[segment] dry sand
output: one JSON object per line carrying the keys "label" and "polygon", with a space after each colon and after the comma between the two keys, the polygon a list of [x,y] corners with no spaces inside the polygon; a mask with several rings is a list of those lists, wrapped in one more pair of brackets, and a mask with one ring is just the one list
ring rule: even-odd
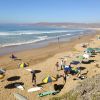
{"label": "dry sand", "polygon": [[[10,69],[6,71],[6,75],[4,79],[0,80],[0,100],[16,100],[13,95],[13,93],[19,93],[27,97],[28,99],[29,100],[48,100],[48,99],[53,96],[48,96],[41,98],[38,97],[37,94],[45,91],[52,90],[53,90],[53,84],[57,83],[58,84],[64,84],[63,79],[64,78],[59,78],[57,82],[50,83],[42,85],[43,86],[43,90],[36,92],[32,93],[28,93],[27,90],[27,89],[32,88],[31,75],[32,74],[24,69],[19,68],[18,70],[17,65],[23,61],[29,63],[29,67],[26,67],[32,69],[41,71],[41,72],[36,74],[37,78],[37,84],[42,84],[42,79],[47,76],[49,75],[56,76],[58,73],[56,70],[55,63],[61,60],[58,58],[61,58],[65,56],[69,56],[72,58],[66,58],[67,60],[68,65],[69,63],[69,62],[73,60],[76,56],[83,53],[84,48],[83,48],[79,45],[84,42],[89,44],[90,47],[100,47],[100,40],[96,40],[96,38],[95,34],[93,34],[91,35],[83,36],[79,38],[72,40],[66,43],[67,42],[60,43],[60,49],[57,43],[54,43],[42,48],[36,49],[21,52],[14,54],[19,58],[23,60],[21,61],[18,60],[14,61],[9,58],[10,55],[8,55],[0,57],[0,67],[2,67],[8,69]],[[95,68],[95,64],[98,63],[100,63],[100,54],[95,55],[95,57],[92,57],[91,60],[95,60],[97,61],[90,63],[92,64],[83,64],[80,66],[85,67],[87,68],[81,72],[84,73],[88,70],[89,71],[87,75],[89,77],[90,77],[99,73],[100,73],[100,72],[96,66]],[[81,81],[79,80],[73,80],[74,76],[70,76],[60,93],[56,95],[61,95],[67,92],[75,87]],[[12,88],[8,89],[4,87],[15,82],[21,82],[25,84],[23,85],[25,89],[23,91],[16,88]],[[13,81],[8,81],[7,79],[13,76],[19,76],[20,78],[20,79]],[[59,71],[60,76],[61,75],[63,74],[63,71]],[[98,32],[97,34],[99,34]]]}

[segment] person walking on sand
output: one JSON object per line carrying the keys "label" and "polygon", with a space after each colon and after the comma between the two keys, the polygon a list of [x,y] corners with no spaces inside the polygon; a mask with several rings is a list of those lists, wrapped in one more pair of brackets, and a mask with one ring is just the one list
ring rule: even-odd
{"label": "person walking on sand", "polygon": [[33,87],[34,86],[36,86],[36,74],[34,70],[30,72],[32,73],[32,83],[34,83]]}

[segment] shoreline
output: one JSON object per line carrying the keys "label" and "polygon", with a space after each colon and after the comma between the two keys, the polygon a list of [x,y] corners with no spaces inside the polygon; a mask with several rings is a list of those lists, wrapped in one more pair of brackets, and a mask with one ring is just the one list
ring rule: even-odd
{"label": "shoreline", "polygon": [[58,53],[64,52],[67,51],[72,51],[72,50],[76,44],[78,44],[83,42],[87,42],[91,41],[87,39],[89,38],[93,38],[97,33],[93,34],[89,34],[81,36],[80,35],[80,39],[78,35],[78,37],[73,39],[66,42],[67,41],[60,42],[59,44],[55,42],[49,44],[43,47],[37,48],[35,48],[31,49],[18,52],[13,53],[20,59],[22,60],[20,61],[13,61],[9,58],[11,54],[7,54],[3,56],[0,57],[0,65],[3,69],[4,68],[8,70],[10,69],[14,69],[18,68],[18,64],[22,62],[30,63],[29,64],[30,66],[35,65],[42,62],[43,61],[51,57],[52,57]]}
{"label": "shoreline", "polygon": [[[19,52],[26,51],[33,49],[37,49],[42,48],[49,45],[55,43],[53,44],[58,43],[58,37],[54,37],[56,38],[48,39],[44,40],[33,43],[24,44],[18,45],[14,45],[8,46],[0,47],[0,56],[2,56],[10,54]],[[60,37],[59,38],[59,42],[61,42],[61,43],[70,41],[71,39],[75,39],[81,36],[84,36],[90,34],[95,34],[95,32],[92,32],[91,29],[89,33],[87,33],[72,35],[73,36],[68,35]]]}

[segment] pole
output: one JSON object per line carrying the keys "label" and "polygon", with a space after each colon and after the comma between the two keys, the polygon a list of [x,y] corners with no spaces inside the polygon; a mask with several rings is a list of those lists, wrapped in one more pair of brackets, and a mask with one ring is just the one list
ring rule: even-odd
{"label": "pole", "polygon": [[60,39],[58,35],[57,40],[58,38],[58,45],[60,49],[60,40],[59,42]]}

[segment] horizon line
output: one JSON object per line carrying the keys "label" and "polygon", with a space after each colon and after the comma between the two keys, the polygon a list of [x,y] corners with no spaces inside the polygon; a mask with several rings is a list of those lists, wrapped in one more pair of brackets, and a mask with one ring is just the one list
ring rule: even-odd
{"label": "horizon line", "polygon": [[41,22],[0,22],[0,24],[100,24],[100,22],[46,22],[48,21],[44,22],[45,21]]}

